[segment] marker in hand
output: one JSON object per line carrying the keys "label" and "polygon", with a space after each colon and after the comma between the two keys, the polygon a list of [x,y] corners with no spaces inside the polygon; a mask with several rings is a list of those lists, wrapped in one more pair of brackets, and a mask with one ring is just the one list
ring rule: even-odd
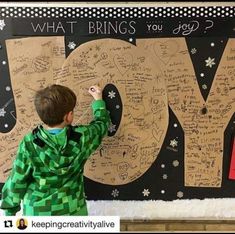
{"label": "marker in hand", "polygon": [[93,92],[101,93],[100,92],[100,90],[97,90],[93,87],[92,87],[89,89]]}
{"label": "marker in hand", "polygon": [[89,89],[89,93],[92,95],[95,100],[101,100],[102,98],[102,90],[99,86],[93,85],[95,86],[91,86]]}

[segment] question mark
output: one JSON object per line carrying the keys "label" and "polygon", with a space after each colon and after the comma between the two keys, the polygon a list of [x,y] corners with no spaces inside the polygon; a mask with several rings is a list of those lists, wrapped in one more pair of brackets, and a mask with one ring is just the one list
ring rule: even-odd
{"label": "question mark", "polygon": [[210,23],[210,25],[206,27],[204,33],[206,33],[206,30],[212,27],[213,27],[214,24],[212,20],[207,20],[205,21]]}

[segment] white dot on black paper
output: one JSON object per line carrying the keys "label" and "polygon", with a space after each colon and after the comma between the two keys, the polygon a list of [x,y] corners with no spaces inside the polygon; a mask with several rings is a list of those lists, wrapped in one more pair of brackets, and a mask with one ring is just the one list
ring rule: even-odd
{"label": "white dot on black paper", "polygon": [[10,86],[6,86],[5,90],[6,88],[6,91],[10,91],[11,90]]}

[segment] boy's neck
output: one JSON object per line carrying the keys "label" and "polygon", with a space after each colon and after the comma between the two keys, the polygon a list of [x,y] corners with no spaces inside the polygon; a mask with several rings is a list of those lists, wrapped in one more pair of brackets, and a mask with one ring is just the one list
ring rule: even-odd
{"label": "boy's neck", "polygon": [[69,124],[67,124],[63,122],[64,123],[62,123],[58,125],[52,126],[54,127],[46,125],[46,129],[50,130],[51,129],[62,129],[68,125]]}

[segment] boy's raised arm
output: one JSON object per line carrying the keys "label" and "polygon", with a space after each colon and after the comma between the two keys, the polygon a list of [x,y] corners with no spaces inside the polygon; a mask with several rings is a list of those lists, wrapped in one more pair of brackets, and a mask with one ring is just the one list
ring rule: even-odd
{"label": "boy's raised arm", "polygon": [[91,153],[95,151],[101,143],[102,140],[105,135],[107,135],[108,129],[111,123],[109,114],[106,108],[106,104],[105,103],[102,99],[102,90],[97,86],[91,86],[89,90],[89,92],[94,98],[95,99],[92,104],[93,116],[93,121],[91,121],[89,125],[82,127],[81,129],[83,132],[81,140],[82,140],[82,143],[83,149],[87,152],[85,153],[86,157],[89,157]]}

